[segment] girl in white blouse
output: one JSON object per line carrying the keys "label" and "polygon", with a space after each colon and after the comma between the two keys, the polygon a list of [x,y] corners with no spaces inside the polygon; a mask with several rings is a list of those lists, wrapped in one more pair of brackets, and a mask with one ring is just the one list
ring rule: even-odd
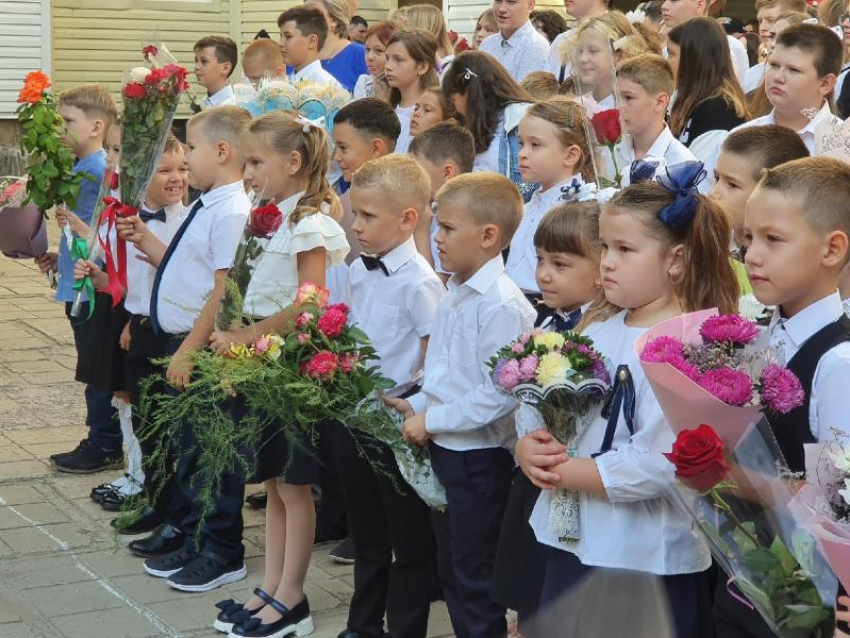
{"label": "girl in white blouse", "polygon": [[[297,311],[291,306],[300,284],[308,282],[324,287],[326,268],[341,263],[349,250],[344,231],[332,216],[341,214],[339,203],[326,178],[330,155],[326,131],[307,120],[284,112],[272,112],[254,120],[244,135],[241,150],[245,164],[245,179],[255,191],[276,204],[283,216],[279,229],[267,240],[264,251],[253,264],[253,273],[245,295],[244,312],[248,325],[244,328],[212,333],[211,346],[220,353],[229,350],[232,344],[249,344],[262,334],[280,333],[293,324]],[[284,630],[301,635],[312,632],[313,624],[303,586],[310,558],[315,529],[315,512],[310,486],[317,481],[317,462],[308,435],[297,447],[288,444],[279,428],[270,427],[254,460],[254,474],[248,477],[249,482],[264,482],[267,494],[265,575],[261,589],[243,606],[249,616],[262,621],[248,633],[253,636],[275,634]],[[228,606],[219,616],[215,626],[222,630],[242,631],[240,626],[233,628],[234,609]],[[249,410],[236,398],[234,418],[244,418]]]}
{"label": "girl in white blouse", "polygon": [[[697,193],[696,185],[705,174],[700,163],[692,162],[668,170],[664,183],[640,183],[619,192],[600,214],[601,274],[606,302],[595,305],[584,317],[585,333],[616,368],[613,398],[577,439],[577,455],[567,458],[566,449],[542,428],[530,433],[519,442],[516,453],[523,472],[543,491],[529,520],[539,541],[550,546],[535,636],[646,635],[661,638],[700,638],[712,630],[708,571],[711,560],[707,546],[692,532],[690,518],[665,499],[665,490],[673,479],[673,467],[661,454],[670,451],[675,438],[647,381],[634,350],[634,343],[647,328],[683,312],[716,307],[723,313],[735,312],[739,288],[728,258],[726,244],[731,230],[727,219],[712,201]],[[552,489],[560,487],[579,491],[578,541],[568,541],[548,524]]]}

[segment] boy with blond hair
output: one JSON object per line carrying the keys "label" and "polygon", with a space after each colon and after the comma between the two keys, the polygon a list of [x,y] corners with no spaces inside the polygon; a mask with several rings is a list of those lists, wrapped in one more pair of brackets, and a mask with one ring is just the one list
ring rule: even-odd
{"label": "boy with blond hair", "polygon": [[256,87],[264,78],[273,79],[280,79],[285,77],[285,64],[278,43],[266,38],[261,38],[251,43],[244,51],[242,57],[243,77]]}
{"label": "boy with blond hair", "polygon": [[505,608],[491,599],[490,591],[497,541],[512,477],[515,436],[512,415],[517,403],[494,388],[486,362],[495,351],[535,325],[536,311],[506,274],[501,252],[509,245],[523,215],[523,203],[518,189],[506,176],[491,172],[463,174],[447,182],[437,194],[439,230],[435,239],[444,268],[454,273],[448,283],[448,293],[437,306],[426,356],[423,389],[407,399],[388,399],[389,403],[407,417],[402,432],[407,441],[429,447],[434,472],[447,491],[447,516],[433,516],[441,579],[455,634],[462,637],[506,636]]}
{"label": "boy with blond hair", "polygon": [[[630,167],[636,159],[653,163],[656,174],[664,174],[665,167],[696,159],[692,152],[674,137],[666,123],[666,113],[675,85],[673,73],[669,63],[661,56],[647,53],[630,58],[618,65],[616,73],[622,102],[622,114],[626,135],[617,148],[621,167]],[[630,185],[630,171],[624,169],[623,186]]]}
{"label": "boy with blond hair", "polygon": [[[850,415],[846,408],[846,392],[850,382],[850,320],[844,313],[838,290],[840,273],[850,260],[850,165],[831,158],[803,158],[767,170],[747,203],[744,223],[747,242],[746,267],[756,297],[761,303],[776,308],[768,329],[771,345],[777,348],[788,367],[799,379],[804,391],[804,404],[786,414],[770,417],[769,424],[791,472],[805,472],[804,445],[834,440],[838,431],[850,435]],[[719,636],[760,638],[773,635],[756,611],[741,604],[723,583],[718,589],[715,601],[715,617]]]}
{"label": "boy with blond hair", "polygon": [[[446,290],[426,260],[417,251],[413,236],[419,216],[429,207],[430,187],[427,175],[410,156],[391,154],[364,163],[353,175],[351,202],[354,218],[352,229],[361,245],[361,257],[351,265],[347,297],[351,307],[351,321],[369,335],[380,359],[382,373],[396,382],[396,387],[386,392],[388,397],[404,397],[416,393],[434,313]],[[340,430],[336,435],[336,458],[342,483],[350,537],[354,545],[355,590],[349,610],[347,632],[359,636],[382,636],[385,613],[390,635],[426,638],[430,604],[430,585],[435,552],[428,507],[400,476],[391,448],[378,442],[356,445],[348,433]],[[371,464],[381,467],[376,473]]]}
{"label": "boy with blond hair", "polygon": [[[83,179],[74,211],[58,208],[55,214],[60,227],[69,226],[72,234],[81,235],[86,233],[96,206],[100,187],[106,167],[106,154],[103,149],[106,132],[117,119],[116,107],[110,95],[102,86],[91,84],[78,86],[60,93],[58,111],[64,121],[65,129],[62,139],[72,150],[76,159],[73,172],[90,175],[92,179]],[[72,452],[53,455],[49,458],[56,470],[71,473],[91,473],[103,470],[123,468],[122,433],[112,405],[112,393],[87,384],[85,392],[88,434]],[[59,252],[48,252],[35,260],[42,271],[57,270],[59,277],[55,300],[65,304],[66,314],[71,322],[78,359],[90,351],[89,341],[101,337],[92,333],[88,324],[69,315],[75,297],[74,284],[74,262],[71,256],[70,247],[64,233],[60,237]],[[88,304],[95,303],[94,299],[84,299],[84,304],[79,317],[88,317]]]}

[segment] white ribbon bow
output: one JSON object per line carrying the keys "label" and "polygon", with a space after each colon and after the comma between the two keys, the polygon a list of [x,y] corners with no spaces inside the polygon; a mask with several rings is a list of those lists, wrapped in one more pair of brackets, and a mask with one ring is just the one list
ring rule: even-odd
{"label": "white ribbon bow", "polygon": [[305,134],[309,133],[311,127],[320,129],[324,129],[325,117],[323,116],[318,118],[314,120],[308,118],[300,114],[296,119],[298,123],[302,124],[302,130]]}

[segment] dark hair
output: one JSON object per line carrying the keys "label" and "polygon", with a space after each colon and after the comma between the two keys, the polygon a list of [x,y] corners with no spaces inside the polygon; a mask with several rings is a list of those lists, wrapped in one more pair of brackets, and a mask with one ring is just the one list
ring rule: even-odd
{"label": "dark hair", "polygon": [[560,14],[553,10],[533,10],[530,15],[529,18],[534,26],[542,32],[550,43],[559,35],[568,29],[568,25],[565,18]]}
{"label": "dark hair", "polygon": [[795,47],[801,50],[815,54],[814,66],[819,78],[832,74],[837,77],[840,73],[843,60],[844,48],[841,39],[830,29],[821,25],[800,23],[790,26],[777,35],[775,46]]}
{"label": "dark hair", "polygon": [[744,96],[734,72],[727,36],[717,21],[711,18],[697,17],[682,23],[669,32],[668,39],[680,47],[680,55],[677,82],[678,95],[671,110],[670,129],[674,136],[680,137],[698,104],[710,98],[721,97],[734,109],[738,117],[745,120],[749,119]]}
{"label": "dark hair", "polygon": [[389,150],[393,150],[401,131],[400,121],[393,108],[385,102],[376,98],[364,98],[351,102],[339,110],[334,119],[334,126],[346,123],[356,130],[362,135],[383,138],[388,144]]}
{"label": "dark hair", "polygon": [[359,25],[368,28],[368,23],[363,17],[358,15],[354,15],[351,19],[349,25]]}
{"label": "dark hair", "polygon": [[733,132],[722,142],[721,151],[730,153],[744,157],[750,162],[752,170],[752,176],[754,180],[760,179],[763,169],[769,169],[800,158],[808,157],[810,153],[797,132],[782,126],[771,125],[747,127]]}
{"label": "dark hair", "polygon": [[749,65],[752,67],[759,63],[759,57],[760,39],[758,35],[754,33],[746,32],[743,35],[745,41],[747,52]]}
{"label": "dark hair", "polygon": [[278,17],[277,24],[280,29],[287,22],[293,22],[298,30],[305,36],[316,35],[318,39],[318,50],[324,46],[328,33],[328,25],[323,13],[319,9],[305,5],[298,5],[287,10]]}
{"label": "dark hair", "polygon": [[655,0],[651,0],[645,3],[642,9],[646,17],[656,24],[660,23],[663,19],[662,8],[662,3]]}
{"label": "dark hair", "polygon": [[518,85],[501,64],[488,54],[480,51],[466,51],[457,55],[443,78],[442,84],[444,92],[448,95],[458,94],[466,96],[466,114],[464,118],[464,124],[471,132],[475,141],[476,153],[481,153],[487,150],[493,139],[503,110],[510,103],[534,101],[533,97]]}
{"label": "dark hair", "polygon": [[599,235],[599,223],[600,207],[596,200],[584,202],[572,202],[560,204],[551,209],[541,220],[534,236],[533,242],[535,247],[551,253],[567,253],[599,260],[601,253],[601,245]]}
{"label": "dark hair", "polygon": [[253,39],[255,40],[262,39],[271,39],[271,37],[269,33],[264,29],[260,29],[254,37]]}
{"label": "dark hair", "polygon": [[[422,91],[433,86],[439,86],[440,82],[436,69],[438,41],[431,33],[422,29],[414,29],[406,27],[394,32],[387,43],[387,47],[397,43],[402,45],[407,53],[414,62],[430,65],[425,74],[420,77],[419,86]],[[398,88],[392,87],[390,93],[390,103],[393,107],[398,106],[401,100],[401,94]]]}
{"label": "dark hair", "polygon": [[410,154],[422,156],[429,161],[436,164],[450,160],[454,162],[462,173],[472,172],[475,155],[474,141],[470,132],[458,124],[450,122],[441,122],[414,137],[409,148]]}
{"label": "dark hair", "polygon": [[213,48],[215,52],[215,56],[218,63],[223,64],[229,62],[231,66],[228,77],[232,74],[236,67],[238,59],[238,49],[236,44],[231,38],[213,35],[202,38],[194,44],[193,51],[197,51],[208,48]]}

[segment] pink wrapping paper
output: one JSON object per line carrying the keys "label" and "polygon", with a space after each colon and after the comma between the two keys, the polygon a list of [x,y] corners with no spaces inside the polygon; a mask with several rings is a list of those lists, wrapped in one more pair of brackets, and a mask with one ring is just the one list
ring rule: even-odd
{"label": "pink wrapping paper", "polygon": [[798,524],[811,533],[818,542],[824,557],[844,587],[846,591],[850,591],[850,528],[838,524],[818,512],[823,511],[828,511],[829,506],[823,493],[819,487],[810,484],[804,486],[789,503],[789,508]]}
{"label": "pink wrapping paper", "polygon": [[[666,419],[676,434],[687,429],[694,429],[704,423],[710,425],[717,433],[729,449],[734,449],[751,427],[761,419],[761,411],[759,406],[740,407],[727,405],[699,386],[669,364],[663,363],[648,363],[641,361],[641,365],[660,404]],[[716,308],[681,315],[665,321],[647,330],[635,343],[635,351],[638,358],[649,340],[662,335],[677,337],[684,343],[698,343],[702,342],[699,331],[701,325],[706,319],[719,314]]]}

